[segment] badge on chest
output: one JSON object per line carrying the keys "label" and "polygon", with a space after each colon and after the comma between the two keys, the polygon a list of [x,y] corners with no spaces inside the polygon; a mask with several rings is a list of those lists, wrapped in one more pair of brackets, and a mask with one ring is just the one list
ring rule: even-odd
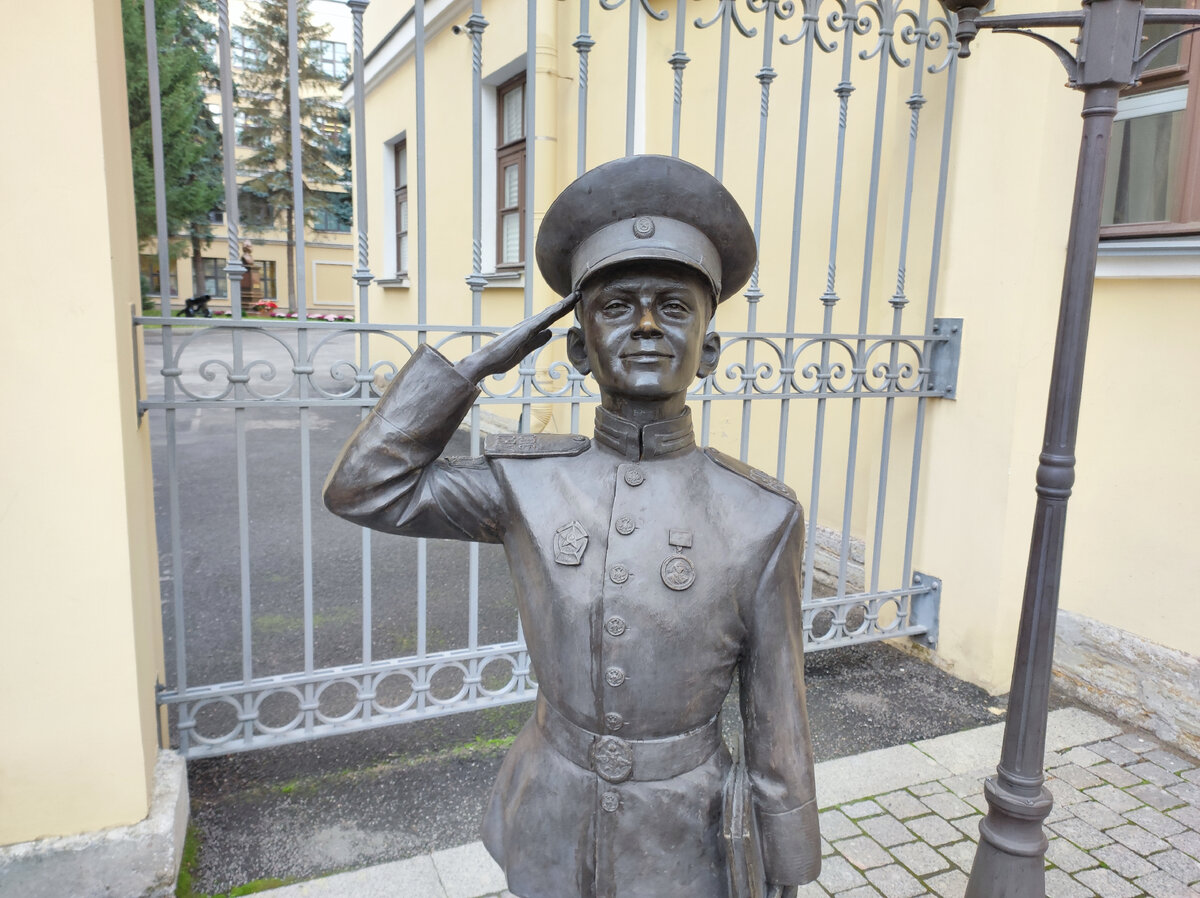
{"label": "badge on chest", "polygon": [[675,551],[663,561],[660,567],[660,576],[667,587],[676,591],[686,590],[695,582],[696,576],[695,567],[689,558],[682,553],[685,548],[691,548],[693,544],[692,532],[687,530],[677,530],[671,529],[669,533],[668,541]]}
{"label": "badge on chest", "polygon": [[[672,591],[682,591],[691,587],[696,579],[696,570],[692,561],[683,551],[693,547],[693,534],[691,530],[669,529],[667,540],[673,551],[661,562],[659,570],[662,581]],[[580,566],[589,538],[587,532],[579,520],[573,520],[557,528],[552,541],[554,560],[557,564],[568,566]],[[631,533],[634,528],[628,516],[624,516],[616,523],[617,531],[623,534]],[[619,567],[624,572],[624,566],[618,565],[613,568]],[[614,578],[614,582],[624,582],[624,578],[618,581]]]}
{"label": "badge on chest", "polygon": [[563,525],[556,530],[553,540],[554,559],[556,563],[569,566],[577,566],[581,564],[582,557],[588,542],[588,535],[581,523],[577,519]]}

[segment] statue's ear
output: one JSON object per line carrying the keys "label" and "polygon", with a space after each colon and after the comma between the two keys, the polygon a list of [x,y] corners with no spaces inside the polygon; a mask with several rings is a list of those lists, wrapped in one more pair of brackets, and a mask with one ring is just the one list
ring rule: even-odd
{"label": "statue's ear", "polygon": [[719,360],[721,346],[720,335],[714,332],[710,332],[706,336],[703,343],[697,376],[701,378],[706,377],[715,371]]}
{"label": "statue's ear", "polygon": [[567,332],[566,346],[568,358],[572,365],[583,375],[589,374],[591,370],[587,354],[587,350],[583,334],[579,327],[573,326]]}

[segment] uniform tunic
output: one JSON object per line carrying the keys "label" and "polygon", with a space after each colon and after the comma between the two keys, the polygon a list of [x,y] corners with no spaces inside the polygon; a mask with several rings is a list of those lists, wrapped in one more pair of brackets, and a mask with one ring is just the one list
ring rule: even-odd
{"label": "uniform tunic", "polygon": [[[739,670],[746,759],[768,882],[793,885],[816,878],[820,857],[810,741],[804,703],[800,578],[803,538],[802,510],[785,486],[737,461],[695,446],[689,414],[640,428],[598,408],[594,442],[579,436],[508,435],[487,440],[484,458],[437,459],[479,391],[435,351],[422,346],[348,444],[325,485],[325,503],[337,514],[368,527],[399,534],[503,543],[511,567],[523,629],[539,684],[539,706],[504,760],[483,821],[484,844],[506,872],[510,889],[522,898],[728,898],[728,886],[721,832],[722,789],[731,760],[712,730],[735,671]],[[586,746],[606,739],[620,765],[632,753],[632,771],[589,764]]]}

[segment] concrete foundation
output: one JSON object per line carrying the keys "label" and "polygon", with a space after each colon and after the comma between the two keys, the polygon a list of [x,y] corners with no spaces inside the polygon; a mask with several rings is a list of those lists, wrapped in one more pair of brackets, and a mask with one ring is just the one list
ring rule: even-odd
{"label": "concrete foundation", "polygon": [[1160,645],[1129,632],[1071,612],[1060,611],[1057,624],[1054,666],[1055,683],[1079,701],[1140,727],[1196,757],[1200,757],[1200,658]]}
{"label": "concrete foundation", "polygon": [[148,816],[136,824],[63,837],[48,838],[0,847],[0,897],[38,898],[166,898],[173,895],[180,866],[189,810],[186,770],[183,759],[174,752],[160,751],[156,763],[153,801]]}

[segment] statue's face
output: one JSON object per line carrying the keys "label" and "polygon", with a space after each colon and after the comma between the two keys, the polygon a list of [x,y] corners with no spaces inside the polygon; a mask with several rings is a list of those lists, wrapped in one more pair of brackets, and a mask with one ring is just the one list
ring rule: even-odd
{"label": "statue's face", "polygon": [[706,361],[710,343],[720,347],[714,335],[705,334],[713,303],[711,289],[703,276],[682,265],[641,260],[600,272],[584,284],[577,311],[583,340],[574,347],[573,357],[585,350],[587,364],[604,394],[642,400],[663,399],[686,392]]}

